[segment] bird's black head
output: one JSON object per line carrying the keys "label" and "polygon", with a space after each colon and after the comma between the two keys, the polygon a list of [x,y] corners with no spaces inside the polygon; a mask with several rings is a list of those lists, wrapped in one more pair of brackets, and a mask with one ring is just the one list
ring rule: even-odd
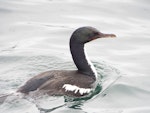
{"label": "bird's black head", "polygon": [[85,44],[86,43],[96,39],[99,38],[113,37],[117,37],[113,34],[106,34],[99,32],[96,28],[90,27],[83,27],[79,28],[73,32],[72,37],[71,35],[71,40],[77,43]]}

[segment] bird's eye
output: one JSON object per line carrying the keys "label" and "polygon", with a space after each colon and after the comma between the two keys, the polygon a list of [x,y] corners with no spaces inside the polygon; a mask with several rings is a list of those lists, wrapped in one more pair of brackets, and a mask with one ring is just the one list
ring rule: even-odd
{"label": "bird's eye", "polygon": [[94,35],[99,35],[99,32],[94,32]]}

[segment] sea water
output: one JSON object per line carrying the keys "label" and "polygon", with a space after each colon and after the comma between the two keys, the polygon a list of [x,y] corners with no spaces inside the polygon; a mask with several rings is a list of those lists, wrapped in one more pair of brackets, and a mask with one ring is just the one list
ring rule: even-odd
{"label": "sea water", "polygon": [[72,33],[76,28],[84,26],[92,26],[105,33],[113,33],[117,35],[117,38],[98,39],[89,43],[85,46],[90,59],[94,64],[99,75],[103,90],[92,98],[87,100],[82,103],[75,103],[78,107],[69,107],[71,103],[66,103],[64,97],[49,97],[45,95],[41,97],[36,98],[36,102],[33,98],[22,98],[19,96],[13,95],[8,97],[3,104],[0,105],[0,113],[44,113],[48,112],[57,113],[150,113],[150,75],[149,77],[150,71],[149,69],[150,65],[150,36],[150,14],[150,6],[149,8],[150,1],[148,0],[92,0],[0,0],[0,89],[0,95],[10,94],[10,93],[14,92],[30,78],[44,71],[55,69],[76,69],[70,54],[69,45],[69,39]]}

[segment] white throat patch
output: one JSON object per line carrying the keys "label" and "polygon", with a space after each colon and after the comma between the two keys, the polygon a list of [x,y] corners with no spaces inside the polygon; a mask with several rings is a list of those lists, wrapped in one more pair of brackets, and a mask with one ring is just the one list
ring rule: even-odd
{"label": "white throat patch", "polygon": [[82,95],[86,93],[88,93],[93,89],[87,88],[81,88],[77,86],[69,84],[64,84],[62,88],[64,88],[66,92],[69,91],[71,91],[75,93],[76,94],[78,92]]}

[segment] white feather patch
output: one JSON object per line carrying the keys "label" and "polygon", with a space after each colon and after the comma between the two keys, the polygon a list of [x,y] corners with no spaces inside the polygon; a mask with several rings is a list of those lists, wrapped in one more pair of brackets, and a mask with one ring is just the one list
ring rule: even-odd
{"label": "white feather patch", "polygon": [[97,79],[97,72],[94,66],[91,61],[90,61],[88,56],[86,52],[86,49],[84,47],[85,56],[88,63],[88,64],[91,68],[94,73],[94,74]]}
{"label": "white feather patch", "polygon": [[88,93],[93,89],[87,88],[81,88],[77,86],[69,84],[64,84],[62,88],[64,88],[66,92],[69,91],[73,91],[71,92],[77,93],[78,92],[82,95],[86,93]]}

